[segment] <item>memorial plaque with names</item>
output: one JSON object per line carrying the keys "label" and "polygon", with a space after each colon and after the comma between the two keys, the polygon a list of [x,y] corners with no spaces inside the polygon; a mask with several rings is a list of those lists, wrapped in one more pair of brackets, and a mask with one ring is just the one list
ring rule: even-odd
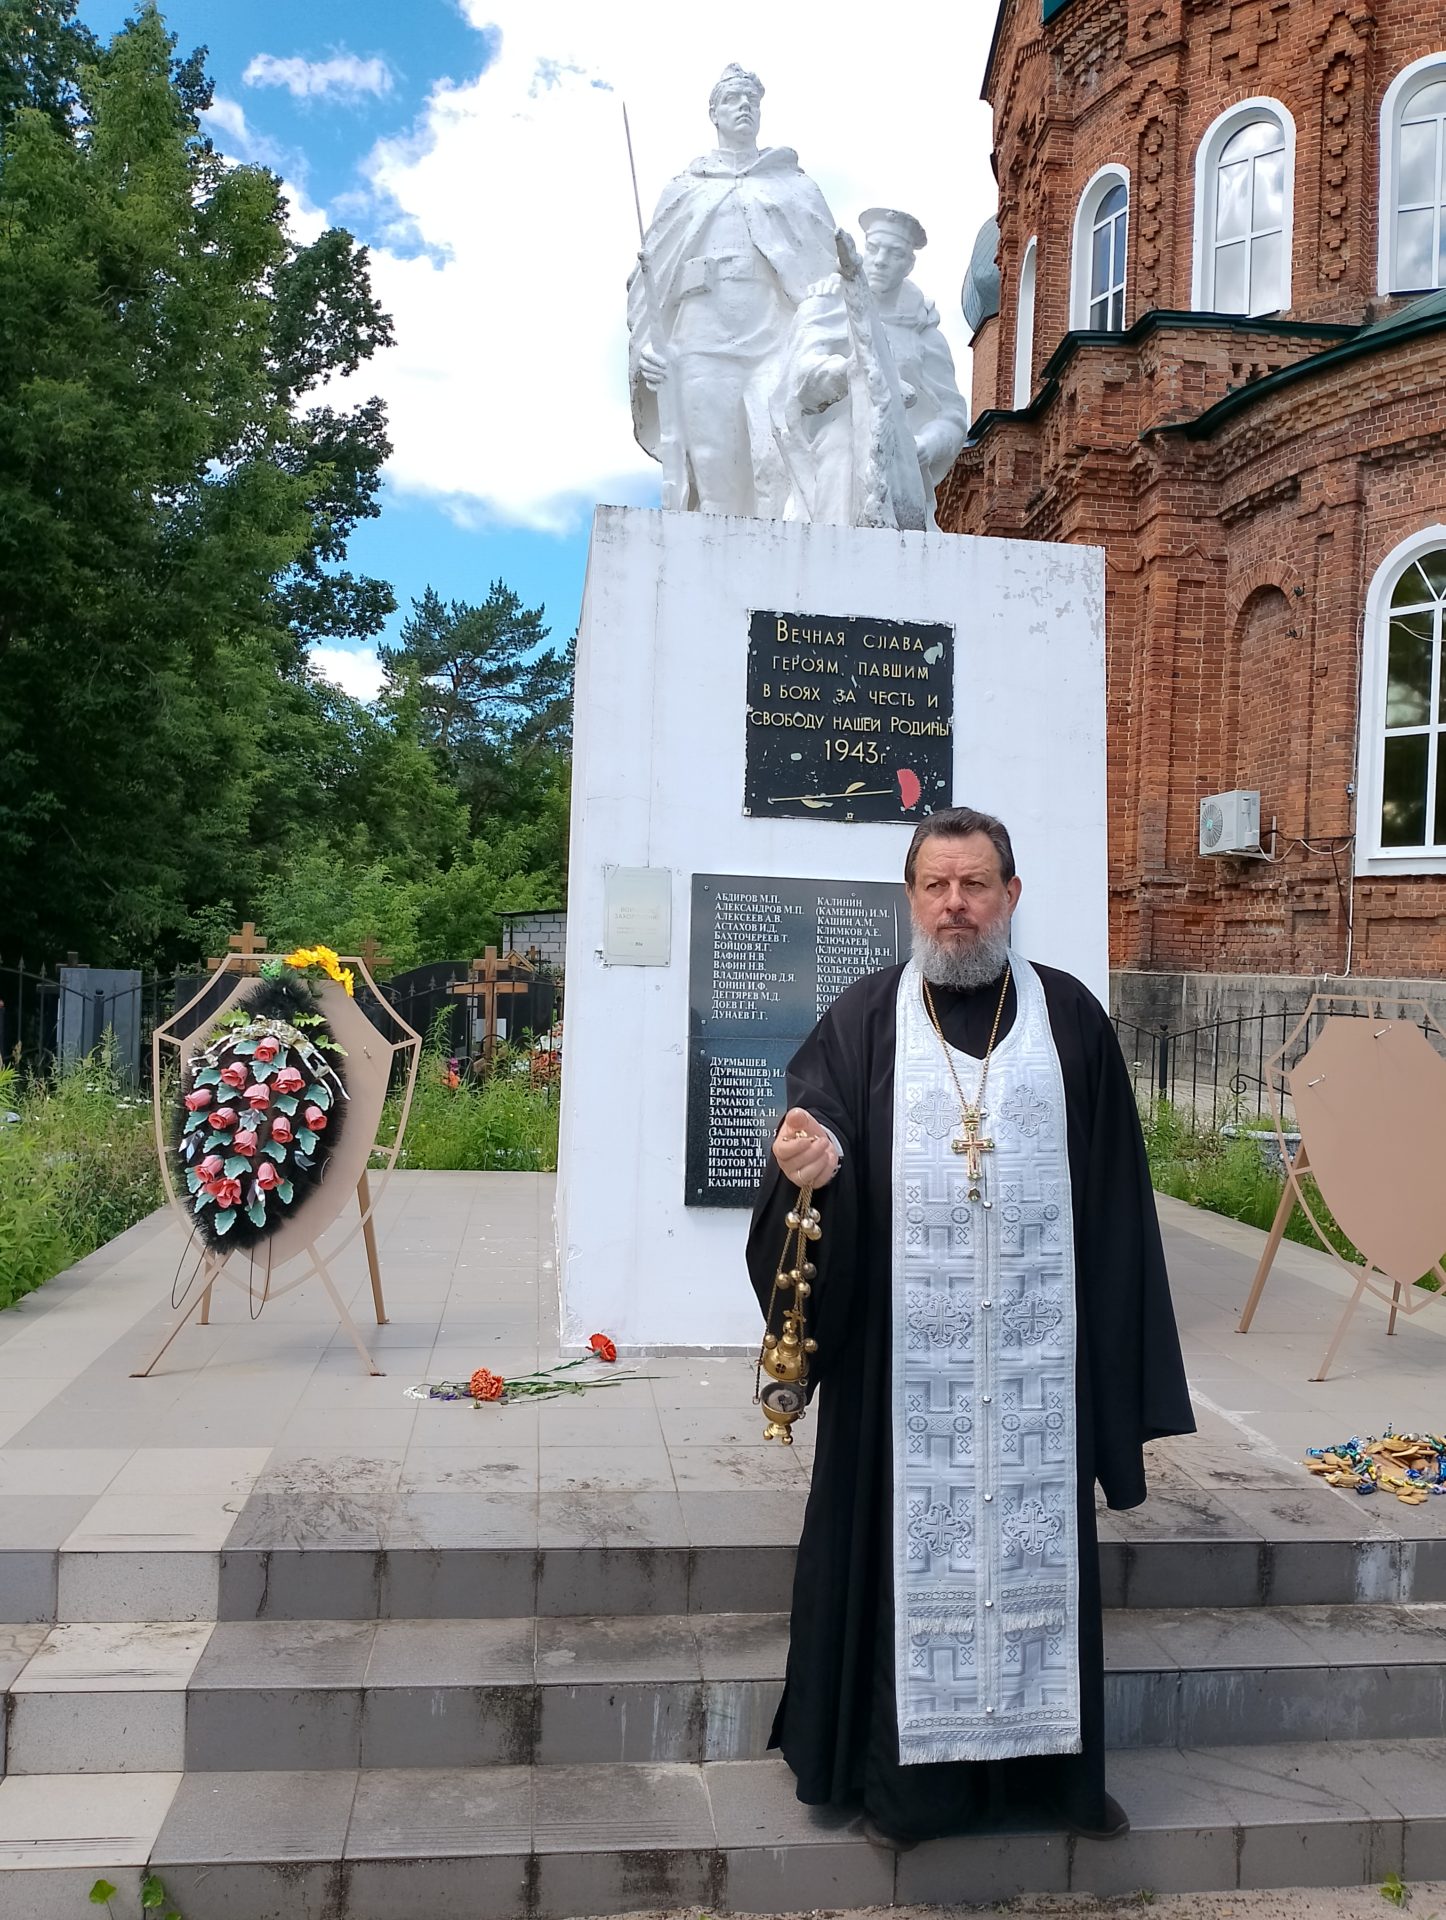
{"label": "memorial plaque with names", "polygon": [[818,818],[849,822],[914,821],[952,802],[955,628],[941,623],[754,610],[750,617],[747,693],[744,814],[756,818]]}
{"label": "memorial plaque with names", "polygon": [[685,1201],[689,1206],[750,1207],[775,1128],[786,1108],[785,1068],[799,1045],[840,993],[862,976],[907,958],[911,945],[909,909],[902,884],[707,874],[693,876],[690,948],[690,994]]}

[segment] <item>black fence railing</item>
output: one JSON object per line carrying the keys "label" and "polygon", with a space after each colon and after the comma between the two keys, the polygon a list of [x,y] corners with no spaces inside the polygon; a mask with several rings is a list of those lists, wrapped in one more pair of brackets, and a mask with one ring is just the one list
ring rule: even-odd
{"label": "black fence railing", "polygon": [[[1328,1016],[1379,1018],[1380,1008],[1365,996],[1355,1003],[1342,998],[1315,1012],[1303,1026],[1304,1007],[1275,1009],[1252,1015],[1229,1017],[1179,1030],[1152,1029],[1120,1018],[1112,1021],[1140,1105],[1166,1101],[1186,1127],[1199,1131],[1269,1119],[1271,1109],[1269,1083],[1272,1071],[1284,1116],[1291,1116],[1290,1098],[1281,1075],[1308,1053]],[[1418,1023],[1438,1052],[1446,1053],[1446,1041],[1428,1019]]]}

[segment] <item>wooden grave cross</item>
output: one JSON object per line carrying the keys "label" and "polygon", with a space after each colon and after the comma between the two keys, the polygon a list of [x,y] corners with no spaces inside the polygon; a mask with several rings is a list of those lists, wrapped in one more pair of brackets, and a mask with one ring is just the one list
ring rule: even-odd
{"label": "wooden grave cross", "polygon": [[511,996],[528,993],[528,982],[502,976],[499,972],[499,959],[496,948],[489,945],[483,957],[471,963],[471,978],[464,982],[454,982],[450,990],[453,994],[482,1004],[484,1023],[484,1058],[490,1061],[495,1050],[497,1038],[498,998],[503,995]]}
{"label": "wooden grave cross", "polygon": [[368,934],[358,947],[358,955],[367,971],[374,976],[382,968],[391,967],[392,960],[382,952],[380,945],[372,934]]}
{"label": "wooden grave cross", "polygon": [[[240,956],[241,963],[238,970],[245,975],[259,972],[260,957],[267,952],[268,942],[266,938],[257,934],[254,922],[248,920],[244,923],[240,933],[229,935],[227,944],[229,952]],[[213,958],[207,960],[208,971],[215,972],[224,964],[224,958]]]}

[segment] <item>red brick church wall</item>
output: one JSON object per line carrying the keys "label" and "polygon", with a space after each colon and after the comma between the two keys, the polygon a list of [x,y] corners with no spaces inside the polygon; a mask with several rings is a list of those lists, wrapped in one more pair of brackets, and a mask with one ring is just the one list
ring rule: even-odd
{"label": "red brick church wall", "polygon": [[[939,523],[952,530],[1101,544],[1106,550],[1112,964],[1125,967],[1223,971],[1340,971],[1351,904],[1354,972],[1411,976],[1446,973],[1446,875],[1351,880],[1358,680],[1365,591],[1382,560],[1401,539],[1446,516],[1446,333],[1431,334],[1270,391],[1201,438],[1171,432],[1233,391],[1340,342],[1341,331],[1406,305],[1377,298],[1377,134],[1382,93],[1405,64],[1446,47],[1446,12],[1411,0],[1073,0],[1044,27],[1038,0],[1007,0],[991,71],[1000,194],[1002,311],[982,329],[974,372],[976,415],[995,407],[940,492]],[[1183,317],[1190,305],[1195,149],[1222,109],[1260,94],[1283,101],[1297,121],[1292,302],[1286,328]],[[1160,308],[1179,318],[1064,354],[1074,213],[1086,180],[1108,161],[1131,168],[1128,323]],[[1260,788],[1265,826],[1276,816],[1281,842],[1308,840],[1276,865],[1199,857],[1199,799],[1236,785]],[[1018,270],[1030,237],[1038,236],[1033,409],[1010,414]]]}

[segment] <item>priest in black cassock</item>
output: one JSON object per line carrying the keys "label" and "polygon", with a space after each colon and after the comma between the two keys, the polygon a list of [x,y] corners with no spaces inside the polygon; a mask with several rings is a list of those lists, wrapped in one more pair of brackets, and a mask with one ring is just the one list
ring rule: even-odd
{"label": "priest in black cassock", "polygon": [[823,1225],[809,1307],[819,1422],[813,1481],[797,1558],[786,1687],[773,1732],[806,1803],[862,1807],[871,1839],[897,1846],[948,1833],[1047,1826],[1105,1838],[1128,1829],[1126,1814],[1105,1791],[1102,1632],[1094,1489],[1115,1509],[1145,1500],[1144,1442],[1194,1430],[1146,1159],[1130,1082],[1106,1012],[1078,980],[1011,951],[1008,927],[1021,890],[1007,830],[991,816],[955,808],[923,821],[904,867],[915,932],[912,961],[866,977],[840,996],[790,1062],[788,1101],[749,1234],[749,1272],[766,1310],[797,1184],[813,1185]]}

